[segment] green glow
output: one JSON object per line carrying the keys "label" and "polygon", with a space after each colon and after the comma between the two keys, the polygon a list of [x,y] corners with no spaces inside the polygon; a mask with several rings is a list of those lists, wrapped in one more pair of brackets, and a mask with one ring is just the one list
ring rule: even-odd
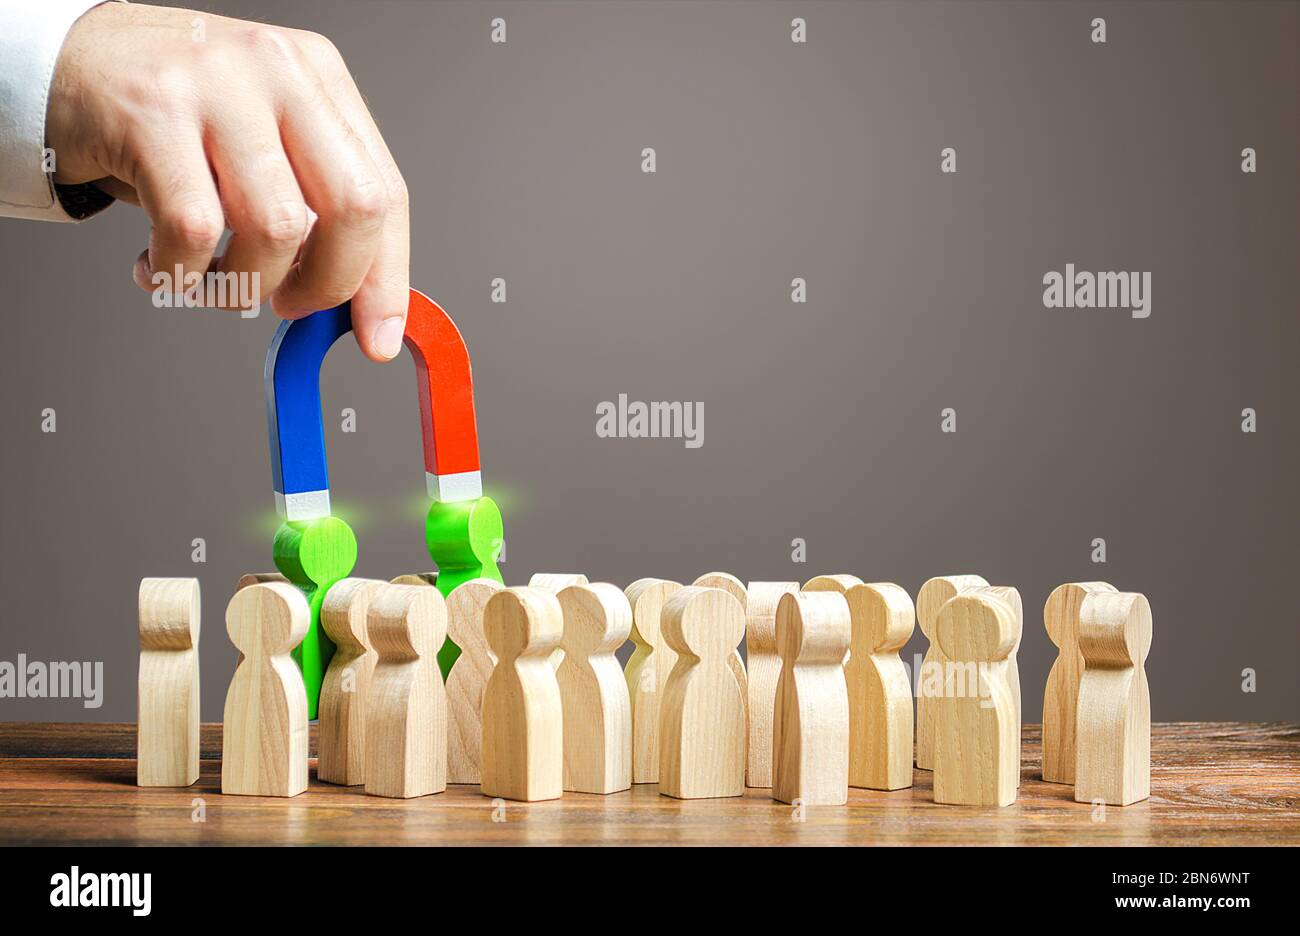
{"label": "green glow", "polygon": [[350,526],[340,518],[331,516],[309,521],[287,521],[281,524],[275,535],[273,547],[276,568],[305,593],[311,610],[311,619],[308,631],[302,642],[292,653],[302,672],[307,692],[308,719],[315,719],[323,675],[335,648],[320,626],[320,609],[326,593],[331,586],[351,573],[357,560],[357,540]]}

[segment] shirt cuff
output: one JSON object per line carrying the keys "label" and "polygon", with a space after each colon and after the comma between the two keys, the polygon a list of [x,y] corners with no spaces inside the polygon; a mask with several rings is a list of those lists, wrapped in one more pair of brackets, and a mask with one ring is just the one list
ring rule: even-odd
{"label": "shirt cuff", "polygon": [[101,4],[104,0],[0,0],[0,216],[57,221],[81,220],[109,205],[112,199],[90,185],[56,186],[53,180],[55,154],[47,152],[45,142],[46,114],[53,73],[61,48],[71,27],[85,12]]}

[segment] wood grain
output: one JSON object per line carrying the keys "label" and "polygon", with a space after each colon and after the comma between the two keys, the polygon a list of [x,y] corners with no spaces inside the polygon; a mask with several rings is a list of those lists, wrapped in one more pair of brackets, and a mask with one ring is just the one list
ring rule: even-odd
{"label": "wood grain", "polygon": [[1004,664],[1016,640],[1015,612],[1011,605],[985,588],[957,595],[943,605],[936,622],[937,641],[953,675],[936,707],[934,750],[934,795],[936,803],[1006,807],[1015,802],[1020,770],[1014,706]]}
{"label": "wood grain", "polygon": [[1075,799],[1081,802],[1099,802],[1125,807],[1148,797],[1150,786],[1150,696],[1144,665],[1152,643],[1152,613],[1147,598],[1139,593],[1097,591],[1086,596],[1080,608],[1079,645],[1085,662],[1078,698]]}
{"label": "wood grain", "polygon": [[917,680],[916,722],[915,731],[915,766],[927,770],[933,768],[934,735],[939,699],[943,694],[943,669],[946,662],[936,636],[936,624],[939,612],[945,603],[963,589],[988,585],[987,580],[976,574],[937,576],[926,581],[917,594],[916,611],[920,629],[929,642]]}
{"label": "wood grain", "polygon": [[[745,584],[732,574],[724,572],[712,572],[699,576],[692,585],[696,587],[715,588],[725,591],[737,600],[743,612],[747,604],[747,592]],[[727,658],[727,663],[739,685],[744,706],[746,722],[748,721],[748,676],[744,662],[740,655],[737,647],[733,647]],[[744,640],[743,633],[737,641],[737,645]],[[746,735],[745,741],[747,746],[748,739]]]}
{"label": "wood grain", "polygon": [[[1180,723],[1153,726],[1151,799],[1128,807],[1107,809],[1105,822],[1096,822],[1092,805],[1074,803],[1070,787],[1040,781],[1040,726],[1026,724],[1022,789],[1016,804],[1001,810],[933,804],[930,771],[915,770],[914,787],[893,792],[851,789],[845,807],[809,807],[806,822],[791,822],[791,807],[773,802],[767,789],[752,789],[735,799],[684,801],[661,796],[653,783],[608,796],[570,794],[554,802],[506,805],[504,822],[492,822],[493,804],[471,786],[451,786],[440,796],[405,801],[367,797],[358,789],[317,783],[291,801],[220,795],[221,725],[207,723],[200,728],[201,774],[193,788],[136,788],[135,724],[0,723],[0,845],[558,845],[887,845],[1300,846],[1300,724]],[[206,821],[195,822],[196,799],[206,805]]]}
{"label": "wood grain", "polygon": [[138,591],[138,624],[140,648],[138,683],[138,785],[187,787],[199,777],[199,687],[200,585],[196,578],[143,578]]}
{"label": "wood grain", "polygon": [[564,791],[601,794],[618,792],[631,787],[632,725],[628,688],[614,651],[628,639],[631,627],[631,608],[621,588],[607,583],[570,585],[556,595],[563,613],[563,648],[566,654],[556,674],[563,706]]}
{"label": "wood grain", "polygon": [[227,635],[243,655],[228,687],[223,716],[222,790],[226,794],[291,797],[302,793],[308,786],[308,762],[307,743],[308,702],[302,674],[288,654],[307,634],[312,616],[306,599],[296,586],[280,582],[255,583],[236,592],[226,608]]}
{"label": "wood grain", "polygon": [[844,595],[832,592],[799,592],[783,595],[777,607],[776,636],[782,667],[776,691],[773,724],[773,798],[780,802],[810,805],[841,805],[847,802],[849,774],[849,703],[842,662],[850,642],[850,611]]}
{"label": "wood grain", "polygon": [[376,580],[348,577],[332,585],[321,604],[320,625],[336,647],[323,679],[318,710],[321,729],[317,776],[321,781],[351,786],[365,784],[365,763],[366,701],[376,657],[368,638],[367,617],[374,588],[382,583]]}
{"label": "wood grain", "polygon": [[644,578],[631,583],[624,592],[634,615],[630,637],[634,645],[634,650],[624,669],[624,677],[628,687],[633,721],[632,783],[654,783],[658,782],[660,701],[663,687],[676,661],[676,654],[662,637],[660,622],[663,606],[671,595],[682,587],[680,583],[654,578]]}
{"label": "wood grain", "polygon": [[563,707],[552,659],[563,635],[563,614],[556,595],[543,587],[507,588],[490,598],[485,611],[485,634],[497,662],[485,687],[482,711],[482,733],[481,792],[486,796],[529,802],[559,798],[563,791]]}
{"label": "wood grain", "polygon": [[661,627],[666,640],[679,656],[666,684],[661,703],[659,789],[664,795],[684,799],[743,796],[746,735],[744,693],[727,661],[744,634],[744,606],[730,593],[721,589],[691,586],[675,592],[664,607]]}
{"label": "wood grain", "polygon": [[376,655],[366,707],[365,792],[372,795],[404,799],[440,793],[447,787],[447,700],[436,655],[446,638],[447,622],[445,601],[439,590],[421,585],[380,584],[372,591],[367,622],[368,637]]}
{"label": "wood grain", "polygon": [[888,583],[853,585],[846,594],[851,617],[851,648],[846,670],[850,711],[849,722],[850,786],[882,790],[902,789],[912,784],[913,732],[913,699],[907,668],[898,655],[914,631],[915,615],[913,603],[904,588]]}
{"label": "wood grain", "polygon": [[1075,777],[1077,709],[1079,683],[1083,670],[1083,659],[1078,646],[1079,609],[1084,597],[1095,591],[1116,592],[1114,586],[1104,582],[1064,583],[1052,591],[1044,605],[1044,626],[1050,639],[1059,652],[1049,672],[1044,694],[1043,717],[1043,778],[1050,782],[1073,784]]}
{"label": "wood grain", "polygon": [[461,650],[447,677],[446,686],[448,701],[448,779],[450,783],[478,784],[480,780],[481,740],[481,715],[483,691],[496,660],[487,644],[483,624],[487,601],[505,586],[491,579],[473,579],[456,587],[447,598],[448,636]]}
{"label": "wood grain", "polygon": [[776,690],[781,672],[781,662],[776,645],[776,611],[782,596],[800,590],[797,582],[750,582],[747,589],[746,632],[748,704],[747,710],[748,736],[746,767],[746,786],[767,788],[772,786],[772,748],[774,711]]}

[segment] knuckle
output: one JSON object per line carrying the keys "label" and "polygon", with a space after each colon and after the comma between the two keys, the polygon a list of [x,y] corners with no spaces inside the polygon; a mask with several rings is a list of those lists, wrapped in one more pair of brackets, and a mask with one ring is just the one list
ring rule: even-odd
{"label": "knuckle", "polygon": [[222,217],[210,207],[202,205],[192,205],[176,210],[164,219],[163,225],[164,231],[182,250],[196,253],[209,252],[216,248],[224,231],[224,225]]}
{"label": "knuckle", "polygon": [[291,200],[269,201],[252,217],[249,234],[259,242],[275,248],[288,249],[295,248],[301,244],[307,233],[308,223],[306,207],[302,202]]}
{"label": "knuckle", "polygon": [[380,227],[386,215],[388,206],[388,192],[386,186],[376,178],[365,177],[352,180],[340,197],[339,212],[340,220],[352,227],[365,230],[376,229]]}
{"label": "knuckle", "polygon": [[259,61],[274,63],[296,63],[299,59],[299,49],[285,32],[274,27],[258,24],[249,24],[242,31],[240,38],[243,46]]}

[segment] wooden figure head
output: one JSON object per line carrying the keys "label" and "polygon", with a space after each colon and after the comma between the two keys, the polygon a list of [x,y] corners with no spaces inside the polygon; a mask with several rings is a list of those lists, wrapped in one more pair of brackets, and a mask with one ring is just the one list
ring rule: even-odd
{"label": "wooden figure head", "polygon": [[323,600],[320,613],[321,626],[333,642],[341,648],[363,651],[369,646],[367,631],[367,616],[374,589],[381,583],[370,579],[349,577],[334,584],[326,594]]}
{"label": "wooden figure head", "polygon": [[1115,592],[1116,588],[1104,582],[1088,582],[1084,583],[1066,583],[1055,588],[1050,594],[1044,606],[1044,625],[1050,639],[1056,647],[1063,648],[1077,643],[1080,606],[1087,595],[1095,591]]}
{"label": "wooden figure head", "polygon": [[491,597],[485,609],[484,629],[489,647],[501,663],[506,664],[521,658],[546,657],[559,645],[563,630],[563,615],[557,598],[553,593],[542,588],[526,587],[507,588]]}
{"label": "wooden figure head", "polygon": [[446,639],[447,618],[445,601],[438,590],[427,586],[379,584],[372,593],[368,621],[370,644],[381,659],[387,661],[432,660]]}
{"label": "wooden figure head", "polygon": [[664,607],[662,619],[662,632],[667,645],[681,655],[700,660],[725,660],[744,636],[745,622],[743,606],[733,595],[721,589],[690,586],[677,591]]}
{"label": "wooden figure head", "polygon": [[661,642],[660,622],[662,607],[671,595],[682,587],[680,583],[649,577],[634,581],[624,592],[633,612],[633,620],[630,637],[637,644],[651,647],[658,646]]}
{"label": "wooden figure head", "polygon": [[776,620],[776,638],[778,651],[785,665],[839,664],[843,659],[849,643],[850,618],[848,605],[844,596],[835,591],[790,593],[783,596],[778,605]]}
{"label": "wooden figure head", "polygon": [[609,583],[575,584],[561,590],[557,596],[564,618],[562,645],[566,652],[566,659],[575,658],[584,659],[596,654],[611,653],[625,642],[630,634],[632,623],[631,608],[622,591]]}
{"label": "wooden figure head", "polygon": [[236,592],[227,606],[226,615],[227,632],[235,646],[247,657],[260,656],[266,657],[286,654],[301,642],[307,632],[311,616],[305,597],[297,587],[286,583],[266,582],[246,587]]}
{"label": "wooden figure head", "polygon": [[932,578],[925,582],[918,593],[916,609],[919,624],[923,633],[933,644],[938,642],[936,636],[936,624],[939,613],[945,604],[965,588],[988,586],[988,582],[980,575],[951,575]]}
{"label": "wooden figure head", "polygon": [[1015,643],[1016,628],[1013,608],[1003,600],[984,591],[959,595],[946,602],[939,613],[936,628],[938,642],[947,659],[957,662],[995,662],[1007,659]]}
{"label": "wooden figure head", "polygon": [[738,601],[743,609],[747,599],[747,591],[745,585],[734,575],[724,572],[711,572],[700,576],[693,584],[693,586],[720,589],[728,593]]}
{"label": "wooden figure head", "polygon": [[1152,637],[1152,616],[1147,598],[1139,593],[1109,592],[1095,592],[1086,597],[1080,607],[1079,644],[1087,668],[1106,668],[1141,667],[1149,653]]}
{"label": "wooden figure head", "polygon": [[854,585],[844,595],[850,607],[853,631],[851,641],[854,656],[895,653],[902,649],[914,632],[915,612],[910,596],[899,586],[888,583]]}
{"label": "wooden figure head", "polygon": [[198,648],[200,621],[200,590],[198,578],[143,578],[138,593],[138,609],[140,650],[176,651]]}

